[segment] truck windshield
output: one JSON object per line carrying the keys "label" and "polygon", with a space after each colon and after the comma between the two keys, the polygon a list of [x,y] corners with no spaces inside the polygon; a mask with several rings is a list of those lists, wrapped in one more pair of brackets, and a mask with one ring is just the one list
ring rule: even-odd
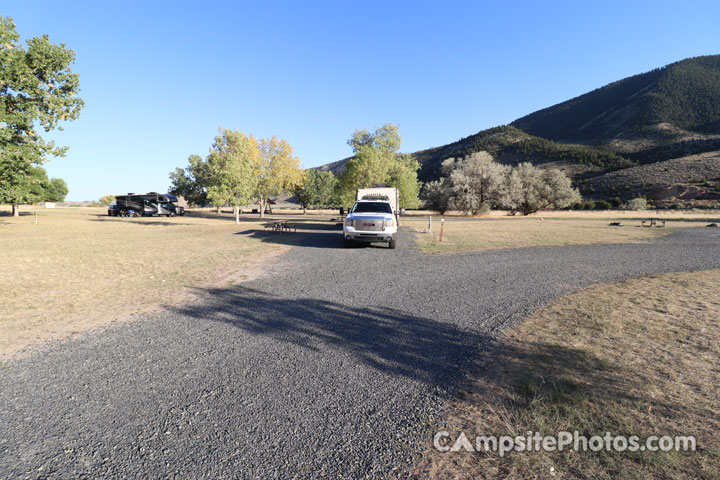
{"label": "truck windshield", "polygon": [[392,214],[392,210],[390,204],[385,202],[356,202],[352,209],[350,213],[385,213]]}

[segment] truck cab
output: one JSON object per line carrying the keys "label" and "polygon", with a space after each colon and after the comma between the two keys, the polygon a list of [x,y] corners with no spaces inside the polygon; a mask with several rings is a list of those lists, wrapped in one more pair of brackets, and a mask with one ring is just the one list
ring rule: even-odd
{"label": "truck cab", "polygon": [[390,249],[395,249],[398,225],[396,213],[388,196],[368,194],[363,196],[356,201],[346,217],[343,224],[344,246],[349,247],[356,243],[369,243],[380,242],[387,243]]}

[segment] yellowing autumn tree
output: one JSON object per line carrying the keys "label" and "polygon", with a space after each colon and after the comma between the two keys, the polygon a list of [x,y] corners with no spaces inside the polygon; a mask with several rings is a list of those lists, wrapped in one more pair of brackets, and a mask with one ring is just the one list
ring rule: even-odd
{"label": "yellowing autumn tree", "polygon": [[215,205],[232,205],[236,223],[239,223],[239,211],[241,206],[247,205],[255,192],[257,186],[254,174],[254,169],[260,162],[258,143],[254,137],[239,132],[224,129],[216,139],[207,158],[206,177],[207,198]]}
{"label": "yellowing autumn tree", "polygon": [[260,216],[263,217],[270,197],[278,195],[285,191],[291,190],[295,186],[303,181],[303,172],[299,158],[293,155],[293,150],[287,141],[279,139],[275,136],[269,139],[260,139],[259,144],[259,153],[253,169],[256,185],[256,195],[260,209]]}

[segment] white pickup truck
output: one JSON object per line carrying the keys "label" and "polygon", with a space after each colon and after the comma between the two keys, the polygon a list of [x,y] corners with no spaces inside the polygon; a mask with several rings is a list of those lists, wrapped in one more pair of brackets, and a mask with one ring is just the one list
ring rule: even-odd
{"label": "white pickup truck", "polygon": [[344,242],[345,247],[350,247],[356,242],[366,243],[379,242],[388,243],[389,248],[394,249],[396,245],[396,240],[398,224],[397,213],[397,188],[381,188],[359,189],[357,193],[357,199],[345,219],[343,228]]}

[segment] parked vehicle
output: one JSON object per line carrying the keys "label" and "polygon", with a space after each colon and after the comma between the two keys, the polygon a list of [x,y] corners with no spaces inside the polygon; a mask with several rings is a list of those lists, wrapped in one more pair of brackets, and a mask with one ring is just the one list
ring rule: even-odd
{"label": "parked vehicle", "polygon": [[355,242],[363,243],[384,242],[393,250],[396,246],[396,240],[398,224],[397,210],[398,202],[398,193],[396,188],[386,187],[379,188],[358,189],[356,201],[346,217],[343,224],[344,246],[351,247]]}
{"label": "parked vehicle", "polygon": [[184,215],[184,208],[175,204],[179,200],[173,195],[168,193],[162,194],[155,192],[150,192],[144,195],[140,195],[132,193],[125,195],[120,195],[115,197],[115,204],[108,205],[108,215],[112,216],[131,217],[150,216],[154,215],[170,217],[178,215]]}

